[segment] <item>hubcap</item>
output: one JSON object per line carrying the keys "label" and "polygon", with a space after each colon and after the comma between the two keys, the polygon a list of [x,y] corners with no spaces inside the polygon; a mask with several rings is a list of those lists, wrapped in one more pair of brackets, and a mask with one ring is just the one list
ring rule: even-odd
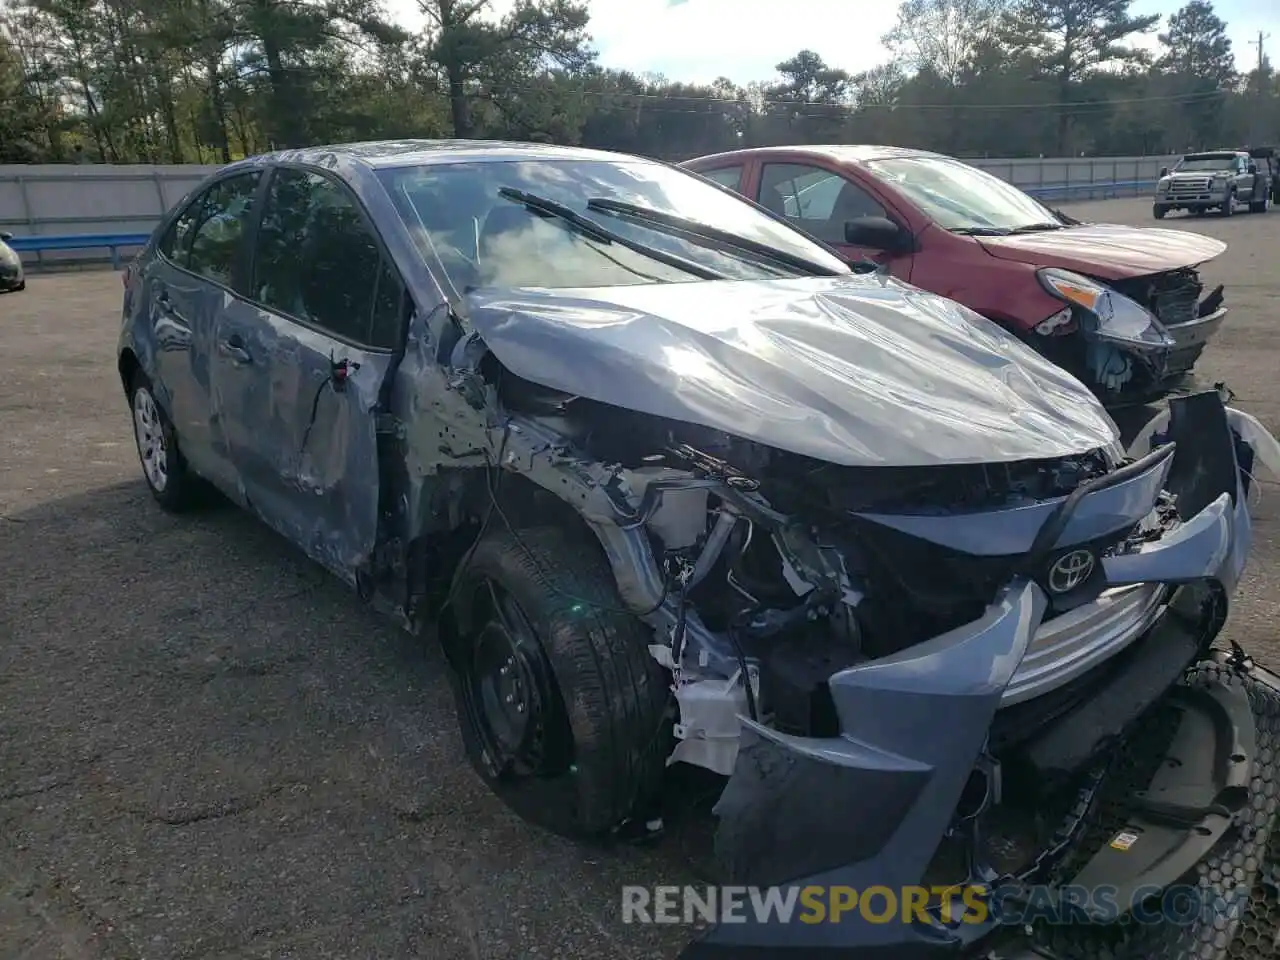
{"label": "hubcap", "polygon": [[570,743],[567,720],[540,644],[532,626],[512,597],[491,581],[484,580],[475,594],[472,607],[475,627],[462,676],[469,721],[482,743],[485,764],[491,776],[523,777],[556,775],[568,767]]}
{"label": "hubcap", "polygon": [[134,392],[133,409],[136,441],[144,473],[150,485],[158,492],[163,492],[167,485],[167,445],[158,409],[152,396],[147,388],[141,387]]}

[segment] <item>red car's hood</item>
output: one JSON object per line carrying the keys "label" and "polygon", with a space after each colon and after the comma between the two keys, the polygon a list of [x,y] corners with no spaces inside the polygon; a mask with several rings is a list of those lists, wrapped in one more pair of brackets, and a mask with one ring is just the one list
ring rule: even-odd
{"label": "red car's hood", "polygon": [[1227,249],[1227,245],[1216,239],[1185,231],[1135,227],[1113,224],[1082,224],[1058,230],[1001,237],[979,237],[979,241],[989,254],[1002,259],[1070,269],[1107,279],[1119,279],[1146,275],[1179,268],[1199,265],[1220,255]]}

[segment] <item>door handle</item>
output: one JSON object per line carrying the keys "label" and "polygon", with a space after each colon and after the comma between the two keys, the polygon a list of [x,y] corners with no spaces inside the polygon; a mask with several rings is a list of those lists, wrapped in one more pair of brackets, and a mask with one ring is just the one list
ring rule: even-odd
{"label": "door handle", "polygon": [[233,335],[228,338],[219,342],[218,346],[219,352],[228,357],[235,363],[240,364],[252,363],[252,358],[239,335]]}

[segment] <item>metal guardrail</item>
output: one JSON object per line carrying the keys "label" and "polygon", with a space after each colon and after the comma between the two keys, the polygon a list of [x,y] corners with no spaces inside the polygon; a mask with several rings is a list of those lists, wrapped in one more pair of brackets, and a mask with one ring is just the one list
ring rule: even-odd
{"label": "metal guardrail", "polygon": [[1145,180],[1105,181],[1018,187],[1024,192],[1036,197],[1053,197],[1058,198],[1069,197],[1084,193],[1092,198],[1099,193],[1103,199],[1124,196],[1135,196],[1154,189],[1158,181],[1154,179]]}
{"label": "metal guardrail", "polygon": [[[113,268],[118,269],[120,265],[119,250],[143,247],[149,238],[149,233],[117,233],[113,234],[34,235],[11,238],[7,244],[16,252],[34,252],[39,257],[43,251],[105,249],[109,250]],[[1104,181],[1017,186],[1024,192],[1035,197],[1049,199],[1065,199],[1083,195],[1090,199],[1103,199],[1137,195],[1155,188],[1157,180]],[[48,218],[43,222],[50,223],[62,218]],[[86,218],[80,218],[79,222],[86,222]]]}
{"label": "metal guardrail", "polygon": [[16,252],[35,252],[38,260],[44,251],[71,250],[109,249],[113,269],[120,269],[120,250],[144,246],[150,237],[149,233],[116,234],[34,235],[13,237],[6,241],[7,245]]}

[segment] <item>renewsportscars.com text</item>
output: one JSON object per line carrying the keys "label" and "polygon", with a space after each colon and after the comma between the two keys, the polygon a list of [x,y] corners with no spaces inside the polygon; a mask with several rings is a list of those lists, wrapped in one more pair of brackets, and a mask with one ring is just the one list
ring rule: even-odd
{"label": "renewsportscars.com text", "polygon": [[931,915],[946,923],[1049,924],[1108,923],[1128,914],[1134,922],[1187,924],[1228,913],[1234,906],[1228,897],[1208,895],[1195,885],[1138,888],[1127,903],[1121,903],[1118,887],[1068,886],[989,889],[981,886],[907,887],[896,889],[878,885],[861,890],[846,886],[764,887],[732,886],[625,886],[621,898],[622,922],[648,924],[741,923],[835,923],[859,920],[876,924],[929,922]]}

